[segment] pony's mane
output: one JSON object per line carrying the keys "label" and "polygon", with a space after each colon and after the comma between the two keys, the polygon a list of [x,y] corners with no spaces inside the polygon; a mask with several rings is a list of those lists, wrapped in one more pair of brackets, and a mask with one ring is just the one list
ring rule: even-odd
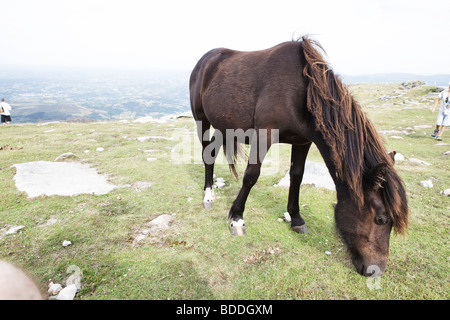
{"label": "pony's mane", "polygon": [[325,53],[320,44],[304,36],[301,40],[303,52],[306,62],[303,73],[309,81],[307,89],[307,108],[313,116],[317,130],[319,130],[331,151],[331,157],[336,169],[337,178],[347,184],[354,201],[358,206],[362,207],[364,203],[364,183],[372,169],[377,165],[383,163],[388,164],[381,192],[384,203],[393,221],[396,232],[402,233],[406,230],[408,222],[408,209],[405,190],[401,179],[393,168],[393,163],[384,146],[380,137],[371,121],[367,118],[358,102],[354,100],[347,88],[337,77],[322,56],[321,52]]}

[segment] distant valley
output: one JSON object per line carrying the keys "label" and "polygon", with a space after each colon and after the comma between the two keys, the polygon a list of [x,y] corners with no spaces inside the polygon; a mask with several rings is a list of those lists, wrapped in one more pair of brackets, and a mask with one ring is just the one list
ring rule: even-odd
{"label": "distant valley", "polygon": [[[10,68],[0,71],[0,98],[5,98],[11,105],[13,109],[12,113],[13,123],[59,121],[81,121],[130,119],[147,116],[158,118],[163,116],[182,113],[190,110],[188,85],[189,77],[189,72],[136,70],[132,71],[124,70],[120,71],[100,70],[63,70],[17,69]],[[347,84],[362,82],[374,83],[383,82],[391,82],[398,83],[410,80],[421,80],[430,85],[445,86],[450,80],[450,75],[423,76],[408,74],[379,74],[377,75],[347,76],[342,77]]]}
{"label": "distant valley", "polygon": [[72,121],[107,120],[128,119],[146,116],[160,117],[165,115],[182,113],[189,110],[188,85],[188,73],[178,72],[110,71],[66,71],[62,72],[33,70],[29,71],[10,71],[0,72],[0,92],[1,98],[6,98],[12,107],[12,117],[14,123],[32,122],[42,122],[59,120]]}

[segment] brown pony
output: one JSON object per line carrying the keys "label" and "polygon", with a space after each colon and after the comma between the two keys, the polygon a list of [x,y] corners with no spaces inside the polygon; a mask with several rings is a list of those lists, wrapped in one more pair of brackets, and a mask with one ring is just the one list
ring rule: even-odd
{"label": "brown pony", "polygon": [[[385,269],[388,257],[391,228],[400,233],[406,232],[408,223],[408,207],[403,183],[394,168],[393,156],[387,153],[376,130],[342,82],[337,77],[322,56],[323,49],[319,44],[306,36],[298,41],[285,42],[266,50],[251,52],[236,51],[222,48],[209,51],[199,61],[191,74],[190,83],[190,96],[192,112],[197,124],[199,138],[203,146],[203,158],[205,166],[204,206],[209,209],[215,199],[212,187],[214,163],[218,149],[223,145],[231,170],[235,173],[234,162],[238,143],[249,143],[251,147],[249,160],[244,174],[242,187],[228,214],[232,234],[245,235],[243,216],[247,196],[259,177],[262,162],[271,144],[278,142],[292,144],[290,175],[290,185],[287,209],[292,218],[291,226],[296,232],[304,233],[308,232],[299,210],[299,193],[307,155],[312,142],[317,146],[335,183],[338,203],[335,207],[335,221],[337,229],[348,249],[357,272],[364,275],[380,275]],[[216,129],[210,140],[209,130],[211,125]]]}

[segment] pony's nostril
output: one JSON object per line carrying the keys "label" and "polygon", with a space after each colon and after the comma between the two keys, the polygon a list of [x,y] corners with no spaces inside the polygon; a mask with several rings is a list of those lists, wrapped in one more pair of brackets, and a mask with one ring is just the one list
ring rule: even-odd
{"label": "pony's nostril", "polygon": [[361,267],[361,271],[360,269],[359,272],[362,276],[363,275],[365,274],[365,268],[363,264]]}

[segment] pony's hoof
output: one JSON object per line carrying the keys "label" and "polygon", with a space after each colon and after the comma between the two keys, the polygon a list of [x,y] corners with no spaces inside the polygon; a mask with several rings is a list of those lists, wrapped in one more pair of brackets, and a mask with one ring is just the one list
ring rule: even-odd
{"label": "pony's hoof", "polygon": [[211,201],[205,201],[207,202],[203,202],[203,208],[208,209],[212,209],[213,207],[213,202]]}
{"label": "pony's hoof", "polygon": [[246,234],[245,229],[245,224],[244,220],[240,219],[237,221],[231,221],[230,226],[230,230],[233,236],[243,236]]}
{"label": "pony's hoof", "polygon": [[203,202],[203,206],[205,209],[209,209],[213,208],[213,204],[216,198],[214,192],[211,188],[206,188],[205,190],[205,194]]}
{"label": "pony's hoof", "polygon": [[293,230],[298,233],[303,234],[307,234],[309,233],[307,228],[306,225],[307,224],[303,224],[305,225],[297,226],[292,227]]}

